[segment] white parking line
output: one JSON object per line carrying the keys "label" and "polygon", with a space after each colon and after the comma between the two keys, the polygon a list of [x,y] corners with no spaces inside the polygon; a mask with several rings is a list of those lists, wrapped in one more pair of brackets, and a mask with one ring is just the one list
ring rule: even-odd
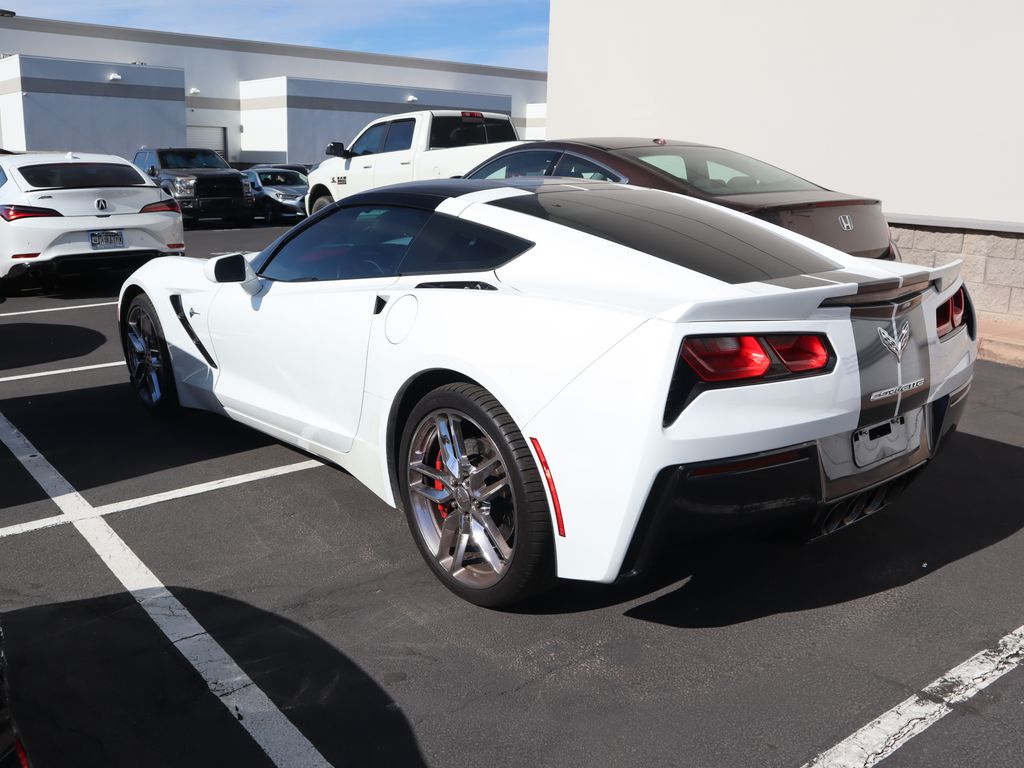
{"label": "white parking line", "polygon": [[1000,639],[996,646],[978,653],[842,741],[804,765],[803,768],[870,768],[891,754],[953,710],[955,705],[965,702],[1024,661],[1024,625]]}
{"label": "white parking line", "polygon": [[116,301],[106,302],[83,305],[68,306],[64,306],[32,310],[27,310],[5,313],[0,313],[0,318],[59,311],[66,311],[80,309],[86,309],[96,307],[116,306]]}
{"label": "white parking line", "polygon": [[4,415],[0,413],[0,439],[62,511],[157,626],[203,678],[214,695],[218,697],[231,714],[249,733],[274,763],[282,768],[330,768],[330,764],[245,673],[135,554],[103,518],[94,515],[95,510],[32,445]]}
{"label": "white parking line", "polygon": [[107,363],[76,367],[57,370],[17,375],[0,378],[0,383],[50,376],[83,371],[92,370],[125,365],[124,361],[116,361]]}
{"label": "white parking line", "polygon": [[4,527],[0,527],[0,538],[8,537],[70,523],[78,520],[100,517],[113,513],[141,507],[264,479],[322,466],[322,462],[315,460],[309,460],[292,464],[243,474],[164,492],[90,508],[88,512],[78,515],[61,514]]}

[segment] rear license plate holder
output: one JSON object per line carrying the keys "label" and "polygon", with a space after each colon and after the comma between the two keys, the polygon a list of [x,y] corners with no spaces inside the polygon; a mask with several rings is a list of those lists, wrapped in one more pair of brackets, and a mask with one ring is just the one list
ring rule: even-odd
{"label": "rear license plate holder", "polygon": [[856,430],[851,437],[853,458],[857,467],[866,467],[909,452],[919,447],[921,438],[920,421],[923,409],[917,409],[884,422]]}
{"label": "rear license plate holder", "polygon": [[92,249],[96,250],[100,250],[120,248],[124,247],[124,230],[98,230],[88,232]]}

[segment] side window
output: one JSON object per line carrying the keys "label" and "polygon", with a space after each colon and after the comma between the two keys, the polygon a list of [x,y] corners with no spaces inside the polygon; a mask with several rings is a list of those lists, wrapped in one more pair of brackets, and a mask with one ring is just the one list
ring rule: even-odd
{"label": "side window", "polygon": [[475,179],[504,179],[523,176],[529,177],[544,176],[549,176],[562,152],[556,150],[535,150],[510,153],[494,160],[469,176]]}
{"label": "side window", "polygon": [[553,175],[560,177],[566,177],[604,181],[620,182],[621,178],[610,171],[589,160],[568,153],[562,156],[555,169]]}
{"label": "side window", "polygon": [[136,152],[133,161],[132,161],[134,165],[145,173],[149,169],[145,164],[146,152]]}
{"label": "side window", "polygon": [[431,212],[412,208],[377,206],[357,206],[338,210],[312,223],[283,244],[261,271],[262,276],[275,280],[293,282],[357,279],[395,275],[413,239],[430,216]]}
{"label": "side window", "polygon": [[389,126],[383,150],[383,152],[389,152],[407,150],[411,148],[415,123],[414,119],[400,120],[389,123]]}
{"label": "side window", "polygon": [[399,274],[409,274],[455,272],[469,272],[495,269],[529,249],[534,243],[472,222],[442,214],[435,214],[418,235],[399,268]]}
{"label": "side window", "polygon": [[0,187],[1,187],[5,184],[7,180],[7,176],[2,168],[0,168]]}
{"label": "side window", "polygon": [[357,156],[364,155],[375,154],[380,151],[382,141],[387,129],[387,123],[380,123],[369,128],[354,142],[351,148],[352,153]]}

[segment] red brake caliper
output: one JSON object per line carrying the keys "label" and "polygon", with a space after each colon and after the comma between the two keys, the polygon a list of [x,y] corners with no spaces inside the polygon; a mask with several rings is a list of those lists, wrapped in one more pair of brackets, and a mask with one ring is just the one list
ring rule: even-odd
{"label": "red brake caliper", "polygon": [[[437,505],[441,518],[444,519],[448,516],[448,512],[442,504],[438,503]],[[441,470],[442,466],[441,455],[439,450],[436,462],[436,469]],[[439,490],[443,490],[443,485],[439,480],[435,480],[434,483],[435,489]]]}

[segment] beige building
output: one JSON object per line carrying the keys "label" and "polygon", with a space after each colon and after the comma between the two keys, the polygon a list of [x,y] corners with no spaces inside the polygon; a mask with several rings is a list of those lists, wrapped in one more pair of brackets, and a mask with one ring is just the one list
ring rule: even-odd
{"label": "beige building", "polygon": [[1021,96],[1023,4],[1009,0],[872,0],[841,4],[811,0],[705,2],[672,0],[551,0],[547,133],[549,137],[617,135],[662,136],[724,146],[766,160],[829,188],[880,198],[906,260],[931,265],[961,257],[977,307],[995,319],[1024,316],[1024,100]]}

